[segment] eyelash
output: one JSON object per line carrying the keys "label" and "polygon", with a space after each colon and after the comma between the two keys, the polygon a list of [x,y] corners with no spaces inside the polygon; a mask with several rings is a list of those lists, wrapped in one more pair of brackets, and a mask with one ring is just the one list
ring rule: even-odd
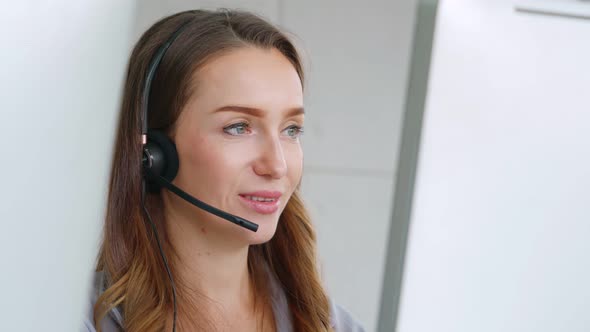
{"label": "eyelash", "polygon": [[300,126],[296,125],[292,125],[288,127],[284,130],[295,129],[296,131],[296,136],[291,138],[295,139],[299,138],[304,132],[304,128]]}
{"label": "eyelash", "polygon": [[[234,136],[238,136],[242,134],[233,134],[229,132],[229,130],[244,127],[247,129],[251,129],[249,123],[245,122],[239,122],[241,123],[236,123],[223,128],[223,131],[228,134]],[[284,129],[286,130],[295,129],[296,131],[296,136],[290,138],[296,139],[300,137],[303,133],[304,132],[304,128],[300,126],[296,125],[292,125]]]}
{"label": "eyelash", "polygon": [[243,127],[244,127],[248,129],[250,128],[249,124],[245,122],[239,122],[241,123],[236,123],[223,128],[223,131],[228,134],[233,136],[237,136],[241,134],[232,134],[228,132],[229,130],[238,128]]}

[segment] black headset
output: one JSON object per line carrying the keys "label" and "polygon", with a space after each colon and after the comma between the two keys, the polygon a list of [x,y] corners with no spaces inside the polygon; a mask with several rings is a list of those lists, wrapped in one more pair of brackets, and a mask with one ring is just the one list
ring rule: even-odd
{"label": "black headset", "polygon": [[141,195],[142,208],[154,232],[158,247],[168,275],[173,293],[173,327],[171,331],[175,332],[177,315],[176,292],[174,281],[161,245],[156,226],[153,222],[145,204],[146,191],[157,192],[163,187],[190,203],[206,211],[252,231],[256,232],[258,228],[257,224],[214,207],[197,199],[171,183],[177,174],[179,166],[179,158],[174,142],[162,131],[148,128],[148,104],[151,84],[161,60],[171,45],[193,20],[191,19],[181,25],[156,52],[149,65],[146,76],[140,105],[142,118],[141,135],[143,150],[141,165],[143,171]]}

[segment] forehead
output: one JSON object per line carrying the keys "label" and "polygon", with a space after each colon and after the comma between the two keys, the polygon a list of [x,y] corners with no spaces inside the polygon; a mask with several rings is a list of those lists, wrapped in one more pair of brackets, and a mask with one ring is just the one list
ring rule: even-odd
{"label": "forehead", "polygon": [[210,109],[228,105],[237,105],[253,107],[263,109],[272,109],[303,106],[302,86],[296,69],[286,57],[276,49],[263,49],[251,47],[244,47],[227,53],[212,59],[196,72],[194,78],[194,86],[192,102],[198,104],[200,108]]}

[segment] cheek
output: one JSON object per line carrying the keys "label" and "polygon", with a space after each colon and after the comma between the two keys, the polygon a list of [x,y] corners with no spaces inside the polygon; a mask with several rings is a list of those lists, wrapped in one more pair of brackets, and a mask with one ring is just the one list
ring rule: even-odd
{"label": "cheek", "polygon": [[295,145],[289,149],[286,149],[286,153],[285,158],[287,159],[288,175],[290,181],[293,188],[297,186],[301,179],[303,168],[303,153],[300,145]]}
{"label": "cheek", "polygon": [[201,188],[207,188],[211,185],[219,186],[224,183],[231,183],[230,179],[237,179],[239,174],[247,163],[248,153],[248,149],[238,146],[229,145],[200,136],[195,136],[186,147],[187,164],[184,171],[188,177],[198,180]]}
{"label": "cheek", "polygon": [[212,160],[214,156],[213,151],[215,150],[213,146],[203,137],[196,135],[190,139],[183,150],[184,154],[187,160],[187,166],[195,170],[205,168],[212,163],[215,163],[215,160]]}
{"label": "cheek", "polygon": [[207,187],[212,184],[219,184],[224,175],[227,171],[228,163],[220,149],[209,141],[204,137],[196,136],[191,138],[179,153],[181,153],[181,167],[184,177],[193,183],[192,187],[198,190]]}

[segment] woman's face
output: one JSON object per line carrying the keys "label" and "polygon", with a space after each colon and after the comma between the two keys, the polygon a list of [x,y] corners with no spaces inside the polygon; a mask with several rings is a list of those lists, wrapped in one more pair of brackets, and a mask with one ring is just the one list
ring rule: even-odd
{"label": "woman's face", "polygon": [[186,219],[195,221],[195,230],[204,234],[218,234],[229,240],[254,244],[266,242],[274,235],[279,217],[301,179],[303,157],[299,137],[304,118],[303,111],[303,98],[301,81],[293,65],[277,49],[267,50],[250,47],[244,47],[215,58],[210,61],[195,74],[194,91],[175,125],[174,137],[180,160],[180,167],[174,183],[201,200],[223,210],[259,224],[258,232],[252,232],[176,199],[172,207]]}

